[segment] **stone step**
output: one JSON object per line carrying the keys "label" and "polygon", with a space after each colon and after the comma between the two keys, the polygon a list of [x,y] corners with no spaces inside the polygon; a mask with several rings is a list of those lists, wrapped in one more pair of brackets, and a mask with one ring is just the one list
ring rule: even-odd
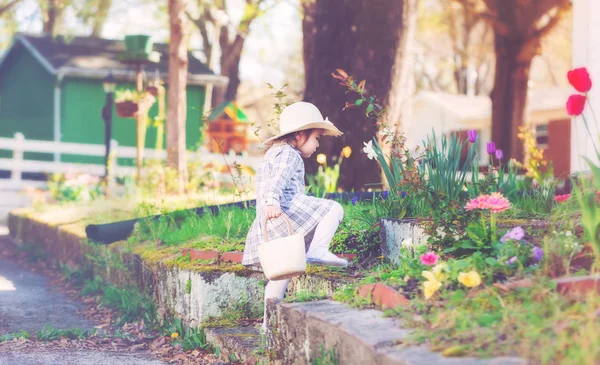
{"label": "stone step", "polygon": [[220,327],[216,328],[205,328],[205,332],[207,337],[207,341],[220,348],[221,354],[221,358],[230,361],[235,359],[243,363],[252,365],[266,363],[264,358],[265,344],[261,337],[259,329],[253,326],[247,327],[238,327],[226,328]]}
{"label": "stone step", "polygon": [[332,351],[337,355],[337,364],[352,365],[427,365],[431,364],[448,365],[522,365],[527,363],[521,358],[508,357],[487,359],[469,358],[448,358],[430,350],[425,346],[412,346],[404,344],[411,332],[397,319],[385,317],[381,311],[371,309],[363,310],[352,308],[344,304],[328,300],[303,303],[290,303],[286,304],[271,300],[268,305],[269,309],[267,315],[268,326],[267,343],[272,356],[269,364],[302,365],[309,365],[324,352]]}

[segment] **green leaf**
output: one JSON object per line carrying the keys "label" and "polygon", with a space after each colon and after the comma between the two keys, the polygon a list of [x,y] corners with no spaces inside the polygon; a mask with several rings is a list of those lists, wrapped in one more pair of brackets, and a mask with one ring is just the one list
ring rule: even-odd
{"label": "green leaf", "polygon": [[487,257],[485,261],[488,265],[492,266],[496,266],[498,262],[495,258],[491,257]]}
{"label": "green leaf", "polygon": [[370,102],[366,109],[366,116],[370,116],[368,115],[373,111],[374,107],[375,106],[371,103]]}
{"label": "green leaf", "polygon": [[361,106],[363,103],[363,99],[358,99],[355,101],[355,105],[357,106]]}

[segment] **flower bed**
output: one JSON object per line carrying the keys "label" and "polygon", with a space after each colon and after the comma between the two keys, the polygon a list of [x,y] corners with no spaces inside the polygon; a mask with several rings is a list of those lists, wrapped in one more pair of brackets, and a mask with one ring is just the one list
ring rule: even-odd
{"label": "flower bed", "polygon": [[[370,262],[363,280],[338,291],[333,298],[361,307],[378,306],[403,319],[417,330],[410,343],[427,343],[447,356],[466,355],[484,356],[515,355],[540,363],[595,364],[600,355],[600,336],[590,332],[600,324],[600,299],[597,272],[600,267],[600,204],[597,193],[600,189],[600,166],[590,162],[593,176],[582,176],[571,182],[574,191],[566,195],[561,182],[553,178],[551,167],[535,144],[529,129],[524,127],[519,135],[526,148],[525,162],[521,164],[506,158],[492,141],[486,141],[487,158],[478,157],[476,131],[469,131],[463,141],[456,136],[430,136],[419,148],[409,148],[404,138],[394,134],[392,129],[382,125],[382,135],[365,143],[364,153],[379,163],[390,187],[388,191],[376,196],[371,204],[355,204],[353,215],[382,230],[384,258]],[[340,72],[334,76],[357,95],[357,101],[348,105],[369,107],[365,113],[376,121],[384,113],[347,74]],[[577,116],[583,112],[587,95],[577,95],[568,103],[569,113]],[[486,158],[489,166],[482,168],[478,165]]]}

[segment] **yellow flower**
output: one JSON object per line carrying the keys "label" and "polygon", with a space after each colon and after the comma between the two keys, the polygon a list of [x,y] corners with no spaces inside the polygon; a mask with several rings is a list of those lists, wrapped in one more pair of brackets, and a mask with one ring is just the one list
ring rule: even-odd
{"label": "yellow flower", "polygon": [[434,267],[433,266],[432,271],[438,281],[445,281],[447,278],[447,271],[448,267],[446,263],[440,263]]}
{"label": "yellow flower", "polygon": [[423,287],[424,297],[427,299],[431,298],[440,288],[442,285],[442,283],[437,281],[426,281],[423,283]]}
{"label": "yellow flower", "polygon": [[174,339],[178,338],[179,336],[180,335],[176,332],[175,332],[171,334],[171,338]]}
{"label": "yellow flower", "polygon": [[433,272],[429,271],[422,271],[422,276],[424,277],[429,281],[437,281],[437,280]]}
{"label": "yellow flower", "polygon": [[480,285],[481,283],[481,278],[479,274],[475,271],[471,271],[467,273],[462,272],[459,274],[458,279],[459,282],[467,287],[476,287]]}
{"label": "yellow flower", "polygon": [[324,154],[318,154],[316,158],[317,162],[322,165],[326,164],[327,160],[326,155]]}
{"label": "yellow flower", "polygon": [[432,297],[441,287],[442,283],[436,279],[436,277],[433,272],[429,271],[423,271],[422,276],[426,278],[427,279],[429,279],[423,283],[423,290],[425,298],[428,299]]}
{"label": "yellow flower", "polygon": [[346,146],[342,149],[342,153],[345,158],[349,158],[352,152],[352,150],[350,146]]}

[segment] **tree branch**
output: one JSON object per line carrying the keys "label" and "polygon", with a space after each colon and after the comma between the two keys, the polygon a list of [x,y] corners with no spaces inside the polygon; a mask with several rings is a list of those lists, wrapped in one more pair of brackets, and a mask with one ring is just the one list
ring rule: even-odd
{"label": "tree branch", "polygon": [[0,15],[8,11],[14,6],[22,0],[13,0],[7,4],[0,6]]}

